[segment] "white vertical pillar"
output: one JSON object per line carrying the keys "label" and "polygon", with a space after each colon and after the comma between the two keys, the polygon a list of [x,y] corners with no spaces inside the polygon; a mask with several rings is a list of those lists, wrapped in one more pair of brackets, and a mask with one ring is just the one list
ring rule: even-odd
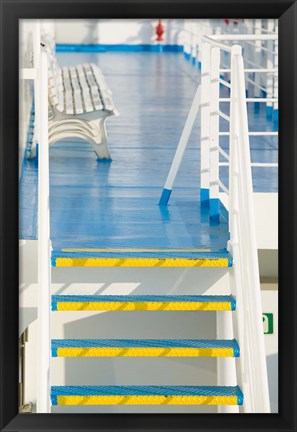
{"label": "white vertical pillar", "polygon": [[241,266],[239,251],[238,215],[239,205],[238,199],[239,191],[238,177],[239,173],[238,158],[238,136],[239,132],[238,125],[238,96],[237,75],[235,69],[235,55],[241,55],[241,48],[238,46],[233,46],[231,56],[231,67],[230,122],[229,153],[230,160],[229,171],[229,223],[230,241],[228,244],[228,250],[233,255],[234,265],[230,268],[229,275],[231,294],[236,297],[236,310],[232,313],[233,327],[233,333],[240,346],[240,356],[236,361],[236,370],[237,382],[244,394],[244,407],[240,408],[240,412],[251,412],[250,400],[251,400],[249,389],[246,379],[246,372],[244,368],[245,361],[246,343],[244,335],[244,322],[242,318],[244,313],[242,298],[242,292],[237,285],[240,280]]}
{"label": "white vertical pillar", "polygon": [[[274,63],[273,65],[274,69],[278,69],[278,40],[277,38],[274,42]],[[275,99],[278,98],[278,74],[274,74],[273,77],[273,95]],[[278,101],[274,103],[273,107],[273,111],[274,121],[277,122],[278,120]],[[278,36],[278,21],[276,18],[275,23],[275,32]]]}
{"label": "white vertical pillar", "polygon": [[201,137],[200,141],[201,149],[200,148],[201,153],[200,182],[201,182],[200,199],[202,206],[209,206],[209,170],[210,148],[210,44],[202,41],[201,84]]}
{"label": "white vertical pillar", "polygon": [[184,22],[184,54],[186,59],[190,59],[191,51],[191,33],[190,20],[186,19]]}
{"label": "white vertical pillar", "polygon": [[49,209],[49,156],[48,133],[48,63],[47,54],[41,50],[40,59],[40,73],[39,77],[40,89],[40,103],[39,107],[40,111],[35,113],[40,122],[40,136],[38,162],[38,350],[37,409],[38,413],[50,413],[50,290],[51,276],[50,253],[50,232]]}
{"label": "white vertical pillar", "polygon": [[[237,384],[235,358],[219,357],[217,359],[217,386],[236,386]],[[217,328],[217,339],[230,340],[234,338],[233,333],[232,314],[235,312],[221,311],[216,312]],[[240,408],[236,405],[223,405],[218,407],[218,413],[238,413]]]}
{"label": "white vertical pillar", "polygon": [[259,267],[257,253],[257,247],[253,193],[249,138],[248,129],[248,120],[246,103],[244,99],[244,91],[243,64],[242,59],[239,55],[236,60],[238,71],[238,98],[239,102],[238,107],[240,146],[239,159],[239,168],[241,175],[240,182],[239,205],[241,213],[244,217],[240,217],[241,243],[241,260],[244,271],[240,289],[243,291],[245,313],[247,318],[244,324],[248,329],[245,333],[248,341],[247,345],[248,347],[247,354],[249,365],[248,381],[251,389],[252,399],[252,412],[257,413],[270,413],[270,405],[265,346],[262,318],[262,312]]}
{"label": "white vertical pillar", "polygon": [[244,406],[240,409],[247,413],[270,413],[266,362],[262,318],[259,273],[258,264],[253,203],[252,182],[246,101],[245,100],[244,72],[240,46],[232,46],[232,68],[230,144],[230,210],[229,215],[231,222],[229,249],[233,256],[234,264],[230,271],[230,277],[231,293],[236,295],[236,311],[234,315],[234,334],[239,343],[240,349],[240,357],[237,363],[237,380],[244,393]]}
{"label": "white vertical pillar", "polygon": [[191,20],[191,59],[193,64],[195,64],[197,56],[197,40],[196,33],[195,24],[194,20]]}
{"label": "white vertical pillar", "polygon": [[[274,55],[273,51],[274,47],[274,43],[273,40],[268,40],[267,43],[267,61],[266,65],[267,69],[272,69],[274,65]],[[268,72],[267,74],[266,85],[267,98],[272,98],[273,96],[273,74]],[[267,26],[268,34],[272,34],[274,30],[274,20],[272,19],[268,19],[267,22]],[[272,118],[272,106],[273,106],[272,102],[268,101],[266,105],[266,110],[267,116],[268,118]]]}
{"label": "white vertical pillar", "polygon": [[[261,42],[260,40],[256,40],[255,43],[254,60],[253,60],[256,65],[260,68],[262,65],[261,58],[262,54],[261,45],[262,47]],[[254,91],[254,95],[251,95],[251,97],[260,97],[261,95],[259,87],[261,83],[261,78],[259,73],[255,73],[255,82]],[[262,20],[260,19],[256,19],[255,22],[255,28],[254,30],[256,35],[261,35],[262,31]]]}
{"label": "white vertical pillar", "polygon": [[214,222],[219,222],[219,188],[218,184],[219,174],[219,153],[218,149],[219,141],[219,85],[220,49],[217,47],[211,47],[210,78],[211,81],[210,86],[210,157],[210,199],[209,203],[210,209],[210,219]]}
{"label": "white vertical pillar", "polygon": [[33,66],[36,72],[36,77],[34,83],[34,108],[35,112],[34,121],[34,132],[32,152],[32,156],[35,156],[36,149],[36,145],[39,141],[39,132],[40,128],[39,121],[39,116],[35,114],[40,111],[39,104],[40,95],[39,94],[39,78],[40,56],[40,32],[41,28],[39,19],[34,22],[33,35]]}

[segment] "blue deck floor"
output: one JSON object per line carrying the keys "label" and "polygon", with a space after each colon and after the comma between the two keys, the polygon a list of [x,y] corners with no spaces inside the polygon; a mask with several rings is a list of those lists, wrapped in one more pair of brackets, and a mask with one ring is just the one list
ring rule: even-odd
{"label": "blue deck floor", "polygon": [[[159,208],[158,202],[200,76],[198,70],[185,60],[182,54],[170,53],[62,53],[58,56],[61,66],[86,62],[95,62],[101,67],[112,90],[114,101],[121,116],[109,118],[107,125],[109,146],[112,158],[112,163],[97,162],[95,154],[86,142],[75,140],[61,141],[50,148],[50,184],[51,236],[54,250],[65,248],[139,249],[177,249],[181,250],[204,249],[217,252],[227,247],[228,232],[227,223],[223,220],[219,225],[209,226],[207,212],[200,208],[199,197],[200,180],[199,121],[195,125],[168,208]],[[20,187],[20,237],[24,239],[35,239],[37,227],[37,163],[33,160],[25,162]],[[256,162],[276,162],[278,155],[276,138],[251,138],[252,160]],[[254,190],[258,192],[277,191],[277,170],[254,169]],[[249,116],[251,130],[272,130],[273,125],[266,121],[265,108],[256,113],[251,105]]]}

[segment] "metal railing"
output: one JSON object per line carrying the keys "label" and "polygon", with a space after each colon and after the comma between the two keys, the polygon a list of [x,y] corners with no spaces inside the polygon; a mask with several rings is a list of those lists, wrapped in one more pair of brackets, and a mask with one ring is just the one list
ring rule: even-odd
{"label": "metal railing", "polygon": [[[220,190],[228,197],[225,205],[229,213],[229,226],[230,238],[228,248],[233,257],[234,263],[230,271],[230,283],[231,293],[236,296],[237,310],[233,319],[234,337],[238,339],[241,351],[241,356],[236,365],[237,383],[242,387],[245,398],[243,412],[270,412],[265,349],[262,320],[260,285],[256,239],[252,177],[252,166],[263,167],[274,167],[278,164],[266,163],[251,163],[249,136],[273,135],[277,132],[248,132],[247,102],[253,102],[255,98],[246,98],[245,75],[242,48],[238,45],[229,46],[222,43],[223,36],[203,37],[202,52],[201,101],[201,204],[209,207],[211,221],[219,222]],[[221,77],[221,60],[225,51],[231,54],[230,82]],[[229,181],[227,186],[223,181],[219,171],[222,166],[229,170]],[[221,136],[229,137],[229,151],[219,145]],[[228,90],[229,97],[220,99],[220,86]],[[220,105],[221,102],[228,102],[230,107],[229,113],[223,112]],[[230,375],[227,365],[223,374],[220,366],[221,375]],[[221,328],[221,334],[229,337],[229,329],[225,332]],[[221,321],[222,325],[231,326],[226,322]]]}
{"label": "metal railing", "polygon": [[37,391],[37,413],[50,413],[50,407],[50,315],[51,305],[50,301],[51,269],[50,259],[51,255],[50,224],[49,183],[49,156],[48,133],[48,57],[46,52],[41,49],[40,56],[40,62],[39,79],[36,84],[39,86],[40,104],[40,109],[39,113],[40,124],[38,162],[38,286],[39,290],[38,297],[38,368]]}
{"label": "metal railing", "polygon": [[[227,112],[222,109],[222,104],[227,105],[231,103],[230,93],[231,87],[230,81],[231,65],[227,68],[221,66],[225,59],[225,53],[229,54],[231,59],[232,47],[223,42],[230,41],[234,38],[241,41],[257,40],[258,35],[236,35],[221,35],[207,36],[203,37],[202,42],[201,97],[201,203],[210,206],[210,217],[212,221],[219,221],[219,194],[220,190],[226,192],[227,185],[223,184],[220,174],[220,167],[227,167],[229,163],[228,153],[224,151],[220,145],[220,138],[226,136],[230,135],[229,127],[230,125],[230,105],[227,108]],[[278,104],[278,97],[246,97],[246,103],[252,103],[265,104],[269,103]],[[275,131],[264,131],[248,132],[250,137],[275,137],[279,134]],[[244,68],[245,83],[247,76],[251,73],[257,75],[259,74],[270,73],[271,69],[252,68]],[[251,166],[261,168],[277,168],[278,163],[261,163],[255,162]],[[273,35],[261,35],[259,40],[275,40],[277,36]],[[221,89],[227,93],[227,97],[221,97]],[[224,73],[228,73],[228,78],[225,77]],[[277,72],[277,67],[273,69]],[[219,161],[222,159],[226,161]]]}
{"label": "metal railing", "polygon": [[33,147],[27,156],[29,157],[33,149],[34,157],[35,155],[35,147],[38,142],[39,147],[38,156],[38,305],[37,309],[38,325],[37,354],[37,413],[50,413],[50,360],[51,356],[50,349],[50,299],[51,267],[50,258],[51,252],[50,229],[49,188],[49,158],[48,135],[48,56],[41,48],[40,40],[41,28],[40,20],[36,20],[33,27],[33,36],[32,40],[33,46],[33,64],[28,67],[20,69],[20,78],[26,80],[33,80],[34,84],[34,107],[35,111],[34,128],[34,140]]}
{"label": "metal railing", "polygon": [[237,320],[234,320],[234,330],[238,338],[241,349],[241,357],[240,366],[237,370],[237,377],[245,396],[244,412],[263,413],[270,412],[270,408],[264,336],[263,330],[260,286],[253,196],[252,175],[250,155],[247,109],[245,91],[244,68],[241,47],[235,45],[232,49],[232,75],[230,124],[229,185],[229,216],[230,238],[228,248],[233,257],[234,265],[230,271],[230,278],[231,292],[236,295],[237,307]]}
{"label": "metal railing", "polygon": [[[277,123],[278,117],[278,103],[277,99],[278,91],[278,21],[273,19],[257,19],[253,20],[233,20],[238,23],[232,26],[232,19],[228,25],[222,20],[216,22],[216,26],[211,27],[211,19],[208,24],[195,20],[190,20],[185,24],[184,35],[184,51],[186,58],[191,59],[193,64],[201,65],[202,51],[204,36],[207,35],[213,39],[219,39],[226,43],[239,41],[243,49],[243,53],[246,77],[246,87],[249,92],[251,97],[264,99],[266,96],[267,118],[273,118]],[[221,74],[228,73],[228,66],[225,64],[230,61],[227,56],[224,60]]]}

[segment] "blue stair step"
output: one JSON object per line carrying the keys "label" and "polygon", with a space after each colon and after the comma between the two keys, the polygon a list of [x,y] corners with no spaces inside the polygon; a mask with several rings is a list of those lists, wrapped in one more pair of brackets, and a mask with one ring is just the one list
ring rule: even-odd
{"label": "blue stair step", "polygon": [[157,250],[129,249],[103,249],[81,248],[65,248],[61,249],[53,249],[51,257],[52,266],[57,267],[98,267],[102,266],[115,267],[156,267],[154,266],[163,267],[232,267],[232,257],[227,250],[219,251],[212,251],[209,249],[202,250],[198,249],[189,250],[181,249],[171,250],[161,249]]}
{"label": "blue stair step", "polygon": [[133,295],[52,295],[52,311],[135,311],[133,310],[157,311],[234,311],[236,306],[235,298],[232,296],[214,296],[192,295],[143,295],[139,296]]}
{"label": "blue stair step", "polygon": [[53,386],[51,389],[51,399],[52,405],[150,405],[239,405],[243,405],[243,394],[238,386],[233,387],[213,386]]}
{"label": "blue stair step", "polygon": [[129,339],[111,339],[107,340],[89,339],[54,339],[51,344],[52,350],[52,357],[147,357],[158,357],[162,356],[167,357],[239,357],[239,347],[236,340],[161,340],[146,339],[144,340],[137,339],[133,340]]}

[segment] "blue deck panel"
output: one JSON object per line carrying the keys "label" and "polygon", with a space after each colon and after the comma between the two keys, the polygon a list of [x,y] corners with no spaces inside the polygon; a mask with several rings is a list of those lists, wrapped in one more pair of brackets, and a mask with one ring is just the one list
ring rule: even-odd
{"label": "blue deck panel", "polygon": [[238,344],[235,339],[229,340],[203,340],[185,339],[181,340],[171,339],[52,339],[51,345],[52,350],[57,350],[57,348],[88,347],[86,348],[99,347],[184,347],[189,348],[193,347],[202,348],[232,348],[238,351]]}
{"label": "blue deck panel", "polygon": [[[66,248],[187,249],[206,249],[212,252],[225,251],[228,238],[228,227],[223,218],[219,225],[209,226],[208,210],[200,206],[199,191],[200,187],[199,120],[195,125],[167,208],[158,205],[169,169],[194,95],[200,72],[185,60],[183,54],[171,53],[113,53],[58,53],[58,59],[61,65],[70,65],[85,62],[94,62],[100,66],[112,91],[115,104],[121,115],[107,120],[108,139],[112,162],[97,162],[95,154],[88,143],[73,139],[58,142],[50,148],[50,185],[51,235],[54,251]],[[33,160],[25,162],[20,187],[20,238],[36,238],[37,174],[37,165]],[[277,161],[277,139],[269,137],[251,139],[252,161]],[[277,191],[277,170],[256,170],[261,174],[254,176],[254,191]],[[250,116],[251,130],[268,130],[274,126],[267,122],[265,108],[256,111],[251,105]]]}

